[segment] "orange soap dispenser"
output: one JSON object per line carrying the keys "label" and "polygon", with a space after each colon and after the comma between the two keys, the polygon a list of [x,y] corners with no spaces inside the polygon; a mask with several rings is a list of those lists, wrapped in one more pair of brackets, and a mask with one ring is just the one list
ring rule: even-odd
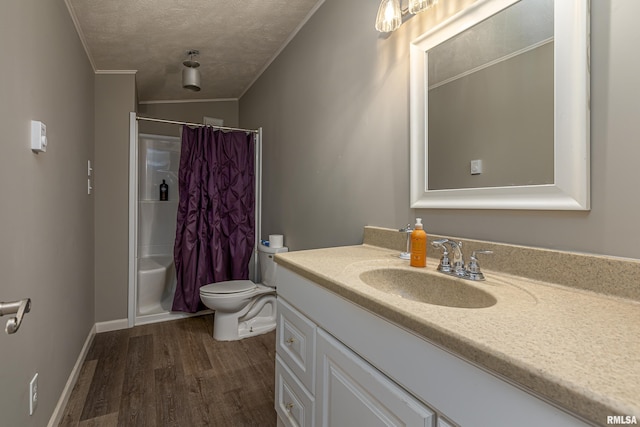
{"label": "orange soap dispenser", "polygon": [[411,234],[411,250],[410,265],[414,267],[426,267],[427,238],[427,235],[423,228],[422,219],[417,217],[414,231]]}

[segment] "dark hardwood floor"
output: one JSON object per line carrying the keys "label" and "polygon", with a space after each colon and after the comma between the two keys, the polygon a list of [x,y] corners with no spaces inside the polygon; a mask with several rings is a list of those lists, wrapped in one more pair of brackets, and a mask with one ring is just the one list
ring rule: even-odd
{"label": "dark hardwood floor", "polygon": [[97,334],[86,358],[59,426],[220,426],[224,427],[247,426],[267,427],[276,425],[274,398],[275,332],[238,341],[218,342],[212,338],[212,315],[140,326],[129,329]]}

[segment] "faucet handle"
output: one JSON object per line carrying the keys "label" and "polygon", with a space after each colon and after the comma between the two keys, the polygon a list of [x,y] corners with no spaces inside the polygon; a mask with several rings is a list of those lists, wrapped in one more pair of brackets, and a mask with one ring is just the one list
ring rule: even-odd
{"label": "faucet handle", "polygon": [[445,244],[449,239],[439,239],[431,242],[432,247],[443,249],[443,253],[438,266],[436,270],[446,273],[452,273],[452,267],[449,258],[449,253]]}
{"label": "faucet handle", "polygon": [[441,239],[435,240],[434,239],[431,243],[432,246],[438,248],[444,248],[445,252],[446,251],[446,247],[443,245],[448,242],[449,242],[449,240],[445,238]]}
{"label": "faucet handle", "polygon": [[410,224],[408,223],[406,227],[401,228],[398,230],[399,232],[410,233],[413,231],[414,231]]}
{"label": "faucet handle", "polygon": [[472,280],[485,280],[484,275],[481,271],[479,263],[478,264],[477,254],[493,254],[493,251],[489,250],[477,250],[473,251],[468,264],[467,271],[468,278]]}
{"label": "faucet handle", "polygon": [[471,260],[475,260],[477,263],[477,258],[476,254],[493,254],[493,251],[491,250],[476,250],[474,251],[473,251],[471,256]]}

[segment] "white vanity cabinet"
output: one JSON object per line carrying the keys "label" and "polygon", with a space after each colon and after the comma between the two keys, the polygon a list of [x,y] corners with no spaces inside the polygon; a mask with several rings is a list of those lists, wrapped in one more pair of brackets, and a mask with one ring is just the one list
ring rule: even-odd
{"label": "white vanity cabinet", "polygon": [[320,328],[280,297],[278,303],[278,323],[276,335],[276,390],[275,403],[279,424],[292,427],[316,426],[320,427],[343,426],[383,426],[432,427],[435,419],[434,412],[337,340]]}
{"label": "white vanity cabinet", "polygon": [[589,425],[577,417],[449,352],[293,272],[282,266],[278,269],[278,309],[276,383],[276,407],[279,417],[279,425],[324,427],[394,425],[430,427],[473,427],[480,426],[503,427],[536,427],[543,426],[566,427],[584,427]]}
{"label": "white vanity cabinet", "polygon": [[317,333],[316,400],[316,427],[346,426],[389,427],[411,426],[430,427],[435,419],[435,413],[333,337],[319,328]]}

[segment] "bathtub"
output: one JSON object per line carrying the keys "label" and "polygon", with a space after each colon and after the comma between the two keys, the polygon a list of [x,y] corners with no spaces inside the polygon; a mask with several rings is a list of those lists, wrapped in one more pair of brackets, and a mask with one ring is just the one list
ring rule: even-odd
{"label": "bathtub", "polygon": [[170,312],[176,287],[176,274],[172,256],[150,256],[138,259],[137,284],[137,315],[143,315],[165,313]]}

